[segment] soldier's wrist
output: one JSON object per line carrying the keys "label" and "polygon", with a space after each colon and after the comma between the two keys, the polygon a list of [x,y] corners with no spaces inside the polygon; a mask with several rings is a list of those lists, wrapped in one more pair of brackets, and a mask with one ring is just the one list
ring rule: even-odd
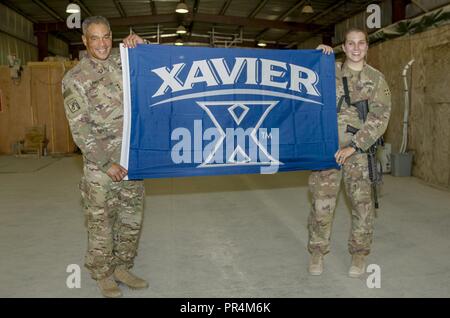
{"label": "soldier's wrist", "polygon": [[106,173],[107,173],[112,166],[113,166],[114,162],[110,161],[109,161],[105,163],[101,168],[102,171]]}
{"label": "soldier's wrist", "polygon": [[360,149],[353,140],[352,140],[349,145],[349,147],[354,148],[355,151],[359,151]]}

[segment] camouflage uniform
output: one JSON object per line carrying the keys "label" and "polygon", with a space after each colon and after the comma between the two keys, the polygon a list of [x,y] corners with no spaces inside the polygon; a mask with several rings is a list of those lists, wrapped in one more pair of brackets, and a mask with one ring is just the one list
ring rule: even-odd
{"label": "camouflage uniform", "polygon": [[[312,172],[309,179],[309,187],[312,194],[312,209],[308,220],[309,238],[308,250],[312,253],[316,250],[323,254],[329,253],[329,243],[337,196],[339,191],[342,177],[344,181],[346,194],[350,198],[352,221],[351,231],[348,243],[348,247],[351,254],[369,255],[372,241],[373,231],[374,211],[371,185],[369,177],[367,154],[356,152],[347,159],[341,170],[332,169]],[[338,124],[339,144],[341,149],[347,146],[352,142],[364,152],[386,131],[390,115],[391,104],[389,88],[382,74],[370,66],[365,64],[361,72],[356,72],[343,65],[336,63],[336,96],[338,101],[344,93],[342,77],[347,76],[351,102],[369,99],[369,112],[365,124],[359,119],[356,107],[350,106],[344,102],[338,115]],[[345,132],[348,124],[360,130],[355,135]]]}
{"label": "camouflage uniform", "polygon": [[128,269],[132,267],[137,248],[142,221],[144,194],[143,181],[128,181],[114,182],[106,173],[113,163],[119,163],[121,150],[123,118],[122,83],[120,57],[112,55],[106,60],[102,61],[91,58],[84,58],[71,70],[63,78],[63,93],[65,110],[74,140],[83,153],[84,171],[80,184],[80,188],[85,212],[88,232],[88,249],[85,259],[85,264],[94,279],[100,279],[110,276],[117,265]]}

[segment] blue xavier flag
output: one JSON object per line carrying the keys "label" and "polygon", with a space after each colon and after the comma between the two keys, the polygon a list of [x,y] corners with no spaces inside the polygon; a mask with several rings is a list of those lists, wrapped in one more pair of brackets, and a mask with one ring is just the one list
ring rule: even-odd
{"label": "blue xavier flag", "polygon": [[124,130],[121,165],[127,168],[129,179],[258,173],[274,173],[279,171],[314,170],[337,167],[334,156],[338,148],[334,56],[322,54],[319,50],[285,50],[183,47],[158,45],[140,45],[132,50],[121,47],[124,85]]}

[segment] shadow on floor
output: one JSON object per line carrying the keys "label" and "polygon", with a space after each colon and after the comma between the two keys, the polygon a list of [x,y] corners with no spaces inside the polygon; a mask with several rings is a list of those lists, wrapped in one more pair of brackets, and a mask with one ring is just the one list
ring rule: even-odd
{"label": "shadow on floor", "polygon": [[278,189],[286,188],[307,187],[308,181],[309,171],[300,171],[296,172],[285,172],[269,175],[252,174],[242,175],[210,176],[174,178],[152,179],[145,179],[146,195],[162,195],[183,194],[202,193],[225,192]]}

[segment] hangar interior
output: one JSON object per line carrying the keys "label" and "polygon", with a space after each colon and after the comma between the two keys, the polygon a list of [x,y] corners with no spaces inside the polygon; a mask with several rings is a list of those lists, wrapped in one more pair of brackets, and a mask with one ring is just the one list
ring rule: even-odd
{"label": "hangar interior", "polygon": [[[373,249],[367,261],[381,268],[381,288],[369,288],[366,280],[370,273],[359,279],[350,279],[345,275],[351,260],[346,245],[350,226],[349,202],[341,192],[336,210],[330,252],[325,258],[325,271],[321,277],[308,275],[307,222],[311,201],[308,186],[309,171],[284,172],[273,175],[240,175],[153,179],[145,180],[146,191],[144,224],[135,270],[150,281],[150,288],[143,291],[124,290],[124,296],[132,297],[448,297],[450,290],[450,107],[450,1],[436,0],[331,1],[279,0],[81,0],[67,1],[45,0],[0,0],[0,253],[0,297],[101,297],[83,266],[83,260],[87,239],[78,185],[82,171],[82,158],[73,140],[64,111],[61,85],[62,77],[86,55],[79,28],[71,29],[66,25],[68,4],[77,4],[82,18],[100,14],[110,21],[115,48],[132,31],[156,45],[173,45],[181,42],[186,46],[269,49],[313,49],[322,43],[333,46],[338,60],[342,58],[341,46],[346,28],[357,27],[368,30],[370,43],[367,62],[383,73],[392,93],[392,112],[385,138],[384,182],[380,189],[380,209],[376,218]],[[70,263],[81,267],[81,288],[68,288],[66,283]],[[369,28],[366,22],[377,9],[381,15],[377,26]],[[188,6],[188,14],[174,12],[180,2]],[[409,111],[408,122],[404,122],[406,107]],[[393,166],[401,161],[402,169]],[[404,70],[411,63],[405,76]]]}

